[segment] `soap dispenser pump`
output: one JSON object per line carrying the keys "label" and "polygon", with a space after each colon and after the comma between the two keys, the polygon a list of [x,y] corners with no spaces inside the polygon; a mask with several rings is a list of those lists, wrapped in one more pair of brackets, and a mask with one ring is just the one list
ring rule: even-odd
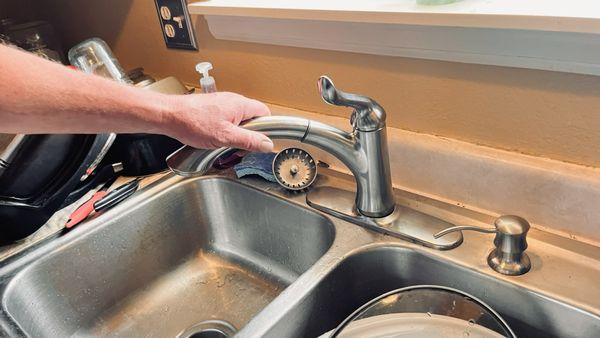
{"label": "soap dispenser pump", "polygon": [[212,93],[217,91],[215,79],[209,75],[209,71],[213,69],[212,63],[208,62],[202,62],[197,64],[195,68],[198,73],[202,76],[200,80],[201,89],[203,93]]}

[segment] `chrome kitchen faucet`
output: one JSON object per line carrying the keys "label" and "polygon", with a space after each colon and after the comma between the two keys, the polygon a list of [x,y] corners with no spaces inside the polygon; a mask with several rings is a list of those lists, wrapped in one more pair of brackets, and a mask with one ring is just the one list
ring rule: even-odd
{"label": "chrome kitchen faucet", "polygon": [[[442,220],[402,206],[395,203],[392,185],[386,134],[386,112],[377,102],[368,97],[344,92],[336,88],[330,78],[322,75],[318,81],[318,87],[321,97],[328,104],[353,108],[350,120],[352,131],[347,132],[313,120],[288,116],[270,116],[256,118],[243,124],[244,128],[263,133],[272,139],[291,139],[315,146],[333,155],[349,168],[356,180],[356,193],[332,187],[316,187],[307,192],[307,203],[317,209],[370,229],[409,240],[430,247],[440,249],[448,249],[458,246],[462,241],[462,234],[458,231],[436,239],[433,235],[453,225]],[[216,159],[232,149],[227,147],[211,150],[197,149],[185,145],[167,158],[167,164],[175,174],[188,177],[203,175],[209,170]]]}

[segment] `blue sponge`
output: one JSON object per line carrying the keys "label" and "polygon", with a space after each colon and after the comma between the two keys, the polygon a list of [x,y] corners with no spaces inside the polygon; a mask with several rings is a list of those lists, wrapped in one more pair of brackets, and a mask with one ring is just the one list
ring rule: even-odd
{"label": "blue sponge", "polygon": [[258,175],[268,181],[275,182],[277,181],[273,173],[272,168],[272,164],[274,159],[276,155],[275,153],[248,153],[241,161],[241,162],[233,167],[238,179],[248,175]]}

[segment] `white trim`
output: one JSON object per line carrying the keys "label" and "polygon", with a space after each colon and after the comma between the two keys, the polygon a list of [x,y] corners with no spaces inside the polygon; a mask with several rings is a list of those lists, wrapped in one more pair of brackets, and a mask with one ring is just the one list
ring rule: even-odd
{"label": "white trim", "polygon": [[333,21],[378,23],[485,28],[519,29],[587,33],[600,33],[600,3],[596,0],[462,0],[451,4],[434,6],[418,5],[416,0],[244,0],[203,0],[188,5],[190,14],[209,15],[221,15],[286,19],[320,20]]}
{"label": "white trim", "polygon": [[218,39],[340,51],[469,63],[547,70],[596,75],[600,75],[600,34],[480,28],[448,27],[347,22],[318,21],[206,15],[211,33]]}

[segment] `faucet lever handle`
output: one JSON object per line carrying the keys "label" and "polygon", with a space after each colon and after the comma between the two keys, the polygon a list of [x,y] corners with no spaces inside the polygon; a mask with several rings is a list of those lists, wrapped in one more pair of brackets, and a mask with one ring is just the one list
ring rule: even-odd
{"label": "faucet lever handle", "polygon": [[318,83],[318,87],[320,95],[325,102],[332,105],[350,107],[354,109],[351,118],[351,123],[354,129],[362,131],[374,131],[385,127],[385,123],[386,115],[385,111],[377,102],[370,98],[365,96],[344,92],[336,88],[332,80],[326,76],[320,76]]}

